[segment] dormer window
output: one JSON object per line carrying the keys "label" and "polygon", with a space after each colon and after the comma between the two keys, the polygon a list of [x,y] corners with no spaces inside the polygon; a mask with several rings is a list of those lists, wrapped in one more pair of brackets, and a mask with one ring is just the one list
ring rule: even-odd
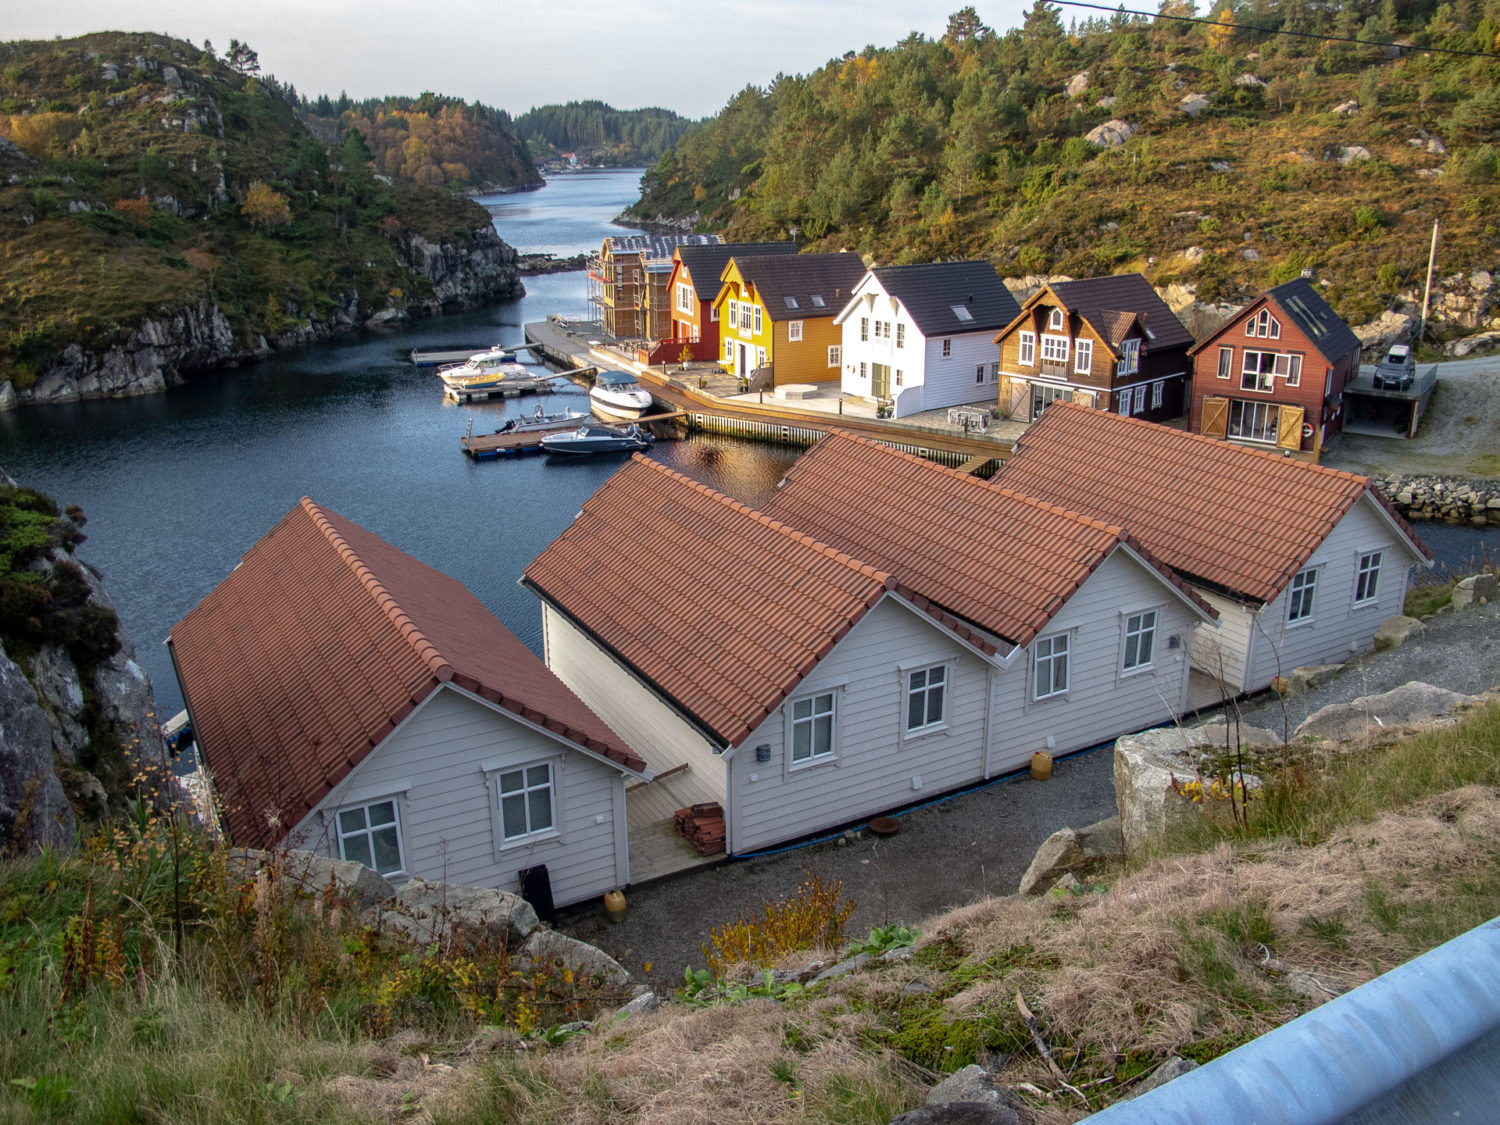
{"label": "dormer window", "polygon": [[1064,326],[1064,314],[1062,308],[1052,308],[1049,313],[1048,326],[1048,330],[1061,330]]}
{"label": "dormer window", "polygon": [[1249,318],[1245,325],[1245,333],[1247,337],[1258,337],[1272,339],[1279,339],[1281,332],[1281,326],[1279,320],[1271,315],[1268,308],[1263,307],[1256,316]]}

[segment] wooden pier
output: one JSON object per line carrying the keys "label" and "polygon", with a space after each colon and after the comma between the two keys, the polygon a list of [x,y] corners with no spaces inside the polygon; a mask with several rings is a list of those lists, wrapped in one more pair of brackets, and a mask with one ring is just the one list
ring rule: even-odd
{"label": "wooden pier", "polygon": [[[467,433],[460,438],[461,450],[476,460],[494,460],[508,455],[521,456],[542,451],[541,439],[550,434],[573,430],[594,420],[586,417],[559,424],[549,429],[479,435]],[[633,424],[644,425],[677,421],[683,417],[681,411],[643,416]],[[653,432],[659,440],[662,435]]]}
{"label": "wooden pier", "polygon": [[503,384],[490,388],[471,390],[444,386],[444,396],[455,402],[487,401],[498,398],[502,399],[517,397],[526,393],[539,393],[552,389],[553,385],[549,377],[538,377],[530,379],[518,379],[508,380]]}

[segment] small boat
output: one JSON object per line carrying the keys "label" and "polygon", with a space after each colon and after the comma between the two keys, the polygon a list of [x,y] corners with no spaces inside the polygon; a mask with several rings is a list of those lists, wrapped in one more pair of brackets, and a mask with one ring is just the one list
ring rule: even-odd
{"label": "small boat", "polygon": [[644,449],[653,442],[652,435],[633,424],[624,429],[599,423],[588,423],[574,430],[548,434],[540,439],[541,448],[546,452],[572,455],[624,452]]}
{"label": "small boat", "polygon": [[592,407],[603,416],[629,420],[636,420],[653,405],[651,393],[641,388],[635,376],[623,371],[613,370],[599,373],[589,393]]}
{"label": "small boat", "polygon": [[448,365],[439,369],[437,373],[449,389],[464,392],[475,392],[496,389],[512,380],[532,381],[535,377],[532,372],[516,361],[514,351],[497,347],[470,356],[464,363]]}
{"label": "small boat", "polygon": [[569,409],[554,413],[545,413],[542,407],[539,403],[533,414],[508,418],[503,425],[494,431],[498,434],[540,431],[571,427],[582,420],[589,418],[589,413]]}

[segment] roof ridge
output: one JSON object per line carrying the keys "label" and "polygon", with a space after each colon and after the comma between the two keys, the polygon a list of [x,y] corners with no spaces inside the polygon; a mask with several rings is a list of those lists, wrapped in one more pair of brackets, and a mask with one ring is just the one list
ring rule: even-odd
{"label": "roof ridge", "polygon": [[319,505],[309,497],[303,496],[300,502],[300,507],[353,573],[365,590],[439,682],[451,681],[455,671],[441,653],[332,523]]}
{"label": "roof ridge", "polygon": [[669,478],[685,484],[701,494],[757,522],[783,536],[803,544],[848,568],[883,585],[887,589],[896,589],[897,581],[893,575],[865,563],[711,487],[640,453],[634,453],[631,461],[639,462]]}
{"label": "roof ridge", "polygon": [[[1111,415],[1116,420],[1136,426],[1146,427],[1154,432],[1165,430],[1201,444],[1206,444],[1217,450],[1232,450],[1234,455],[1253,455],[1279,465],[1296,463],[1324,475],[1357,484],[1364,488],[1373,488],[1373,482],[1370,477],[1334,468],[1314,462],[1296,461],[1269,451],[1225,441],[1204,434],[1174,429],[1135,416]],[[1076,412],[1102,413],[1096,409],[1069,402],[1061,401],[1052,405],[1063,406],[1065,414]]]}
{"label": "roof ridge", "polygon": [[1079,512],[1068,509],[984,480],[881,442],[838,428],[831,428],[829,433],[891,453],[930,470],[935,470],[956,480],[973,483],[969,487],[977,486],[989,492],[1001,494],[1040,510],[1055,514],[1118,537],[1125,534],[1122,526],[1109,524]]}

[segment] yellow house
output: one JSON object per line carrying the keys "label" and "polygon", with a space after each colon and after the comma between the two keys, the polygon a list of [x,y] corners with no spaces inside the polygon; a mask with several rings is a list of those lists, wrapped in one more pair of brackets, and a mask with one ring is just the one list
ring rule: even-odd
{"label": "yellow house", "polygon": [[767,372],[768,385],[840,380],[842,331],[832,321],[866,271],[858,254],[844,253],[735,256],[725,266],[714,305],[720,325],[721,363],[732,373],[748,378],[756,371]]}

